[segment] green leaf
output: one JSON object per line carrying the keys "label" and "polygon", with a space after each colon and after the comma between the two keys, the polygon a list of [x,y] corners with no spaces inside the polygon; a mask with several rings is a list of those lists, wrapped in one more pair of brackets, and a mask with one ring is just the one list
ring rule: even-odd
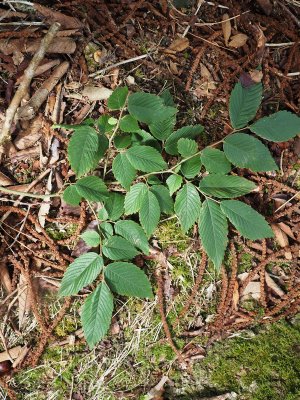
{"label": "green leaf", "polygon": [[111,192],[108,198],[105,203],[105,209],[107,210],[108,214],[110,220],[115,221],[119,219],[123,213],[124,211],[124,206],[125,196],[121,194],[115,192]]}
{"label": "green leaf", "polygon": [[102,179],[98,177],[94,176],[89,176],[80,179],[77,181],[75,186],[79,194],[87,200],[92,201],[104,201],[108,196],[108,191],[106,186]]}
{"label": "green leaf", "polygon": [[249,239],[254,240],[265,238],[269,238],[274,237],[274,233],[262,215],[249,206],[242,202],[234,200],[227,200],[221,202],[221,208],[223,212],[228,218],[231,222],[241,234],[243,236]]}
{"label": "green leaf", "polygon": [[121,134],[117,136],[115,136],[114,140],[114,144],[117,149],[122,149],[126,148],[130,146],[132,142],[132,136],[129,134]]}
{"label": "green leaf", "polygon": [[229,198],[238,197],[246,194],[250,192],[255,189],[256,185],[252,182],[244,178],[236,176],[231,176],[215,174],[211,174],[203,178],[200,182],[199,187],[201,191],[207,195],[216,197],[221,198]]}
{"label": "green leaf", "polygon": [[113,310],[113,296],[109,288],[105,282],[101,282],[98,286],[95,291],[88,296],[85,301],[82,309],[81,318],[84,334],[87,342],[90,348],[93,348],[100,340],[104,338],[107,333],[110,326]]}
{"label": "green leaf", "polygon": [[259,136],[270,141],[277,142],[283,142],[288,140],[300,134],[300,119],[297,115],[287,111],[281,111],[259,120],[250,126],[251,131],[255,133]]}
{"label": "green leaf", "polygon": [[127,132],[130,133],[138,131],[140,128],[138,124],[138,122],[133,116],[129,115],[125,115],[120,121],[120,128],[123,132]]}
{"label": "green leaf", "polygon": [[149,254],[149,243],[144,231],[140,225],[133,221],[129,220],[119,220],[115,225],[115,233],[123,237],[129,241],[133,245],[139,249],[145,254]]}
{"label": "green leaf", "polygon": [[165,149],[167,153],[173,155],[177,155],[178,153],[177,142],[178,144],[179,139],[184,138],[188,138],[193,139],[198,136],[202,133],[204,129],[202,125],[197,125],[193,126],[187,126],[180,129],[174,132],[170,135],[166,141],[165,145]]}
{"label": "green leaf", "polygon": [[200,155],[195,155],[195,156],[181,164],[180,170],[187,179],[191,179],[198,175],[200,171],[202,163],[201,160]]}
{"label": "green leaf", "polygon": [[186,183],[178,193],[176,197],[174,208],[175,208],[175,212],[178,217],[180,223],[184,232],[185,232],[195,223],[199,216],[201,206],[201,202],[199,194],[195,186],[190,183]]}
{"label": "green leaf", "polygon": [[173,97],[169,89],[165,89],[160,95],[161,99],[162,98],[165,105],[165,106],[174,107],[175,107],[175,103],[174,102]]}
{"label": "green leaf", "polygon": [[101,115],[96,122],[96,123],[101,134],[104,135],[107,133],[111,132],[113,130],[113,126],[109,124],[109,122],[110,116],[106,114],[102,115]]}
{"label": "green leaf", "polygon": [[239,81],[235,86],[231,94],[230,98],[229,107],[229,111],[231,123],[233,128],[237,129],[245,127],[249,121],[253,120],[256,114],[261,103],[262,97],[262,92],[263,88],[261,83],[254,84],[247,88],[243,87]]}
{"label": "green leaf", "polygon": [[139,121],[145,123],[149,125],[156,120],[163,119],[162,110],[165,108],[163,100],[159,97],[155,95],[147,93],[142,92],[138,92],[129,95],[128,100],[128,109],[129,113]]}
{"label": "green leaf", "polygon": [[150,190],[150,191],[154,193],[159,203],[160,209],[162,213],[169,214],[173,214],[174,212],[174,204],[169,192],[168,188],[162,185],[153,185]]}
{"label": "green leaf", "polygon": [[228,226],[226,217],[221,210],[219,205],[215,202],[211,200],[206,199],[203,204],[200,213],[198,228],[199,228],[199,233],[201,240],[203,246],[210,259],[212,260],[216,269],[219,270],[221,266],[224,256],[228,241],[227,234],[228,236]]}
{"label": "green leaf", "polygon": [[194,140],[186,138],[180,138],[177,144],[179,154],[184,158],[190,157],[198,151],[198,146],[196,142]]}
{"label": "green leaf", "polygon": [[149,125],[150,132],[151,132],[153,136],[160,140],[165,140],[172,134],[174,127],[176,123],[176,117],[175,115],[166,119],[158,120],[157,121],[153,121],[151,125]]}
{"label": "green leaf", "polygon": [[106,221],[108,218],[108,213],[106,209],[104,208],[106,207],[102,207],[98,212],[98,219],[102,221]]}
{"label": "green leaf", "polygon": [[114,159],[112,165],[112,169],[114,176],[126,190],[128,190],[136,175],[136,171],[135,168],[133,168],[126,155],[126,153],[119,153]]}
{"label": "green leaf", "polygon": [[146,146],[150,146],[161,152],[161,147],[158,141],[148,132],[142,129],[141,129],[135,133],[132,134],[132,145],[135,146],[145,145]]}
{"label": "green leaf", "polygon": [[67,203],[74,206],[78,206],[80,202],[81,198],[81,196],[78,192],[75,185],[70,185],[64,190],[63,195],[63,200]]}
{"label": "green leaf", "polygon": [[135,265],[131,263],[123,262],[116,262],[107,265],[105,269],[105,278],[111,290],[121,295],[138,297],[141,298],[153,298],[152,288],[148,279],[145,273],[139,268]]}
{"label": "green leaf", "polygon": [[160,206],[158,201],[156,197],[149,189],[143,197],[139,213],[139,219],[142,226],[148,237],[153,233],[157,226],[159,222],[160,216]]}
{"label": "green leaf", "polygon": [[147,182],[149,185],[153,185],[160,184],[162,183],[160,179],[156,176],[155,175],[151,175],[147,178]]}
{"label": "green leaf", "polygon": [[90,252],[80,256],[72,263],[68,267],[64,274],[59,291],[59,296],[69,296],[77,293],[83,288],[93,282],[100,273],[103,266],[103,259],[96,253]]}
{"label": "green leaf", "polygon": [[183,181],[183,178],[179,175],[172,174],[167,178],[166,182],[168,186],[170,193],[171,197],[181,186]]}
{"label": "green leaf", "polygon": [[226,174],[231,171],[231,165],[230,163],[223,152],[217,149],[206,147],[201,153],[201,159],[202,163],[205,167],[208,172],[213,173]]}
{"label": "green leaf", "polygon": [[99,228],[102,234],[107,238],[111,237],[113,234],[113,228],[111,223],[107,222],[102,222],[99,226]]}
{"label": "green leaf", "polygon": [[116,88],[108,99],[107,104],[108,108],[112,110],[119,110],[123,108],[125,106],[126,100],[128,93],[128,88],[126,87],[119,87],[117,88]]}
{"label": "green leaf", "polygon": [[94,166],[95,162],[95,157],[98,150],[99,142],[97,133],[93,127],[87,126],[83,126],[79,129],[78,129],[73,133],[68,146],[68,158],[72,169],[76,174],[79,177],[91,170]]}
{"label": "green leaf", "polygon": [[99,134],[98,137],[98,147],[95,153],[93,162],[92,169],[95,169],[97,166],[100,160],[101,159],[102,159],[105,153],[108,148],[109,144],[107,137],[101,134]]}
{"label": "green leaf", "polygon": [[110,237],[104,242],[104,243],[102,247],[103,254],[108,258],[112,260],[120,260],[125,259],[125,260],[134,258],[135,256],[139,254],[139,251],[127,240],[120,236],[115,235]]}
{"label": "green leaf", "polygon": [[148,190],[146,185],[143,183],[138,183],[130,187],[130,189],[128,193],[126,193],[124,206],[125,210],[125,214],[128,215],[133,214],[139,211],[143,200],[144,196]]}
{"label": "green leaf", "polygon": [[88,246],[95,247],[99,245],[100,243],[100,236],[96,231],[88,230],[84,232],[80,235],[80,236]]}
{"label": "green leaf", "polygon": [[241,168],[248,168],[254,171],[266,171],[277,170],[278,168],[268,148],[260,141],[256,138],[247,134],[241,133],[239,132],[228,136],[225,138],[223,146],[226,157],[235,165]]}
{"label": "green leaf", "polygon": [[167,168],[167,164],[163,159],[160,153],[155,149],[149,146],[136,146],[129,149],[126,154],[129,161],[135,169],[145,172],[153,172],[160,171]]}

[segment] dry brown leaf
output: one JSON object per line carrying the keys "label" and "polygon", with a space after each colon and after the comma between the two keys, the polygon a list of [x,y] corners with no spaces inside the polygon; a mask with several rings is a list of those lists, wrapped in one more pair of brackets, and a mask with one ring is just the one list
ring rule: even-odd
{"label": "dry brown leaf", "polygon": [[1,283],[7,293],[11,293],[12,291],[12,283],[7,266],[7,258],[5,255],[0,261],[0,277]]}
{"label": "dry brown leaf", "polygon": [[257,2],[261,7],[265,13],[265,14],[269,16],[271,13],[273,9],[273,6],[271,2],[269,1],[271,0],[256,0]]}
{"label": "dry brown leaf", "polygon": [[285,293],[276,283],[269,274],[268,272],[265,272],[265,278],[266,284],[274,293],[280,297],[282,297],[286,294]]}
{"label": "dry brown leaf", "polygon": [[234,310],[237,310],[238,309],[239,297],[240,299],[239,292],[239,285],[238,281],[235,281],[233,294],[232,303],[233,301],[233,306]]}
{"label": "dry brown leaf", "polygon": [[105,100],[109,98],[112,93],[112,90],[104,87],[92,86],[85,86],[82,92],[82,94],[83,96],[88,98],[90,101],[94,101]]}
{"label": "dry brown leaf", "polygon": [[262,81],[263,75],[262,71],[257,70],[253,70],[249,72],[249,74],[251,78],[254,83],[260,83]]}
{"label": "dry brown leaf", "polygon": [[226,13],[225,13],[222,18],[222,28],[225,44],[227,47],[228,45],[229,39],[231,35],[231,23],[229,19],[229,15]]}
{"label": "dry brown leaf", "polygon": [[277,224],[283,232],[294,240],[297,240],[294,235],[290,227],[284,223],[282,222],[281,222]]}
{"label": "dry brown leaf", "polygon": [[30,297],[28,285],[25,278],[23,274],[21,273],[19,278],[18,291],[18,301],[19,305],[18,309],[19,323],[19,329],[21,329],[24,323],[25,315],[29,312],[30,308]]}
{"label": "dry brown leaf", "polygon": [[167,51],[175,52],[181,52],[188,48],[189,46],[189,42],[188,38],[184,37],[185,38],[178,38],[174,40],[168,48]]}
{"label": "dry brown leaf", "polygon": [[3,173],[0,170],[0,185],[3,186],[8,186],[13,184],[13,181]]}
{"label": "dry brown leaf", "polygon": [[241,301],[249,300],[250,299],[259,300],[260,298],[260,282],[250,282],[246,287],[241,295]]}
{"label": "dry brown leaf", "polygon": [[247,35],[242,33],[239,33],[231,37],[231,39],[228,45],[230,47],[238,48],[244,46],[246,43],[248,39],[248,37]]}
{"label": "dry brown leaf", "polygon": [[179,74],[178,67],[177,69],[177,64],[170,60],[170,69],[172,73],[172,74],[177,75]]}
{"label": "dry brown leaf", "polygon": [[20,132],[14,142],[15,147],[19,150],[27,149],[27,148],[31,147],[40,139],[42,135],[42,131],[43,117],[40,115],[33,119],[33,120],[29,128],[24,131]]}
{"label": "dry brown leaf", "polygon": [[271,224],[272,229],[275,235],[276,240],[278,243],[282,248],[288,246],[289,244],[288,238],[286,234],[282,231],[278,225],[279,224]]}
{"label": "dry brown leaf", "polygon": [[20,354],[22,350],[22,348],[21,346],[17,346],[12,348],[7,351],[1,352],[0,355],[0,362],[1,362],[12,359],[17,359]]}
{"label": "dry brown leaf", "polygon": [[55,11],[50,8],[43,6],[42,5],[37,3],[33,3],[33,6],[35,10],[46,18],[48,24],[51,24],[55,22],[59,22],[61,25],[61,29],[75,29],[82,28],[83,24],[79,19],[64,14],[58,11]]}

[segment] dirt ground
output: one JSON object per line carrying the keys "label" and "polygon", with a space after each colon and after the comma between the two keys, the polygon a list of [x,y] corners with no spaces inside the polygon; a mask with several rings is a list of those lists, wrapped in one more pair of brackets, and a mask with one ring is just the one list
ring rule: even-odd
{"label": "dirt ground", "polygon": [[[57,299],[57,290],[65,268],[82,251],[77,238],[94,218],[83,201],[79,207],[70,207],[55,197],[49,202],[27,197],[24,191],[42,195],[55,192],[73,177],[66,155],[70,131],[52,129],[53,124],[79,124],[88,118],[96,119],[107,112],[107,95],[117,87],[127,85],[131,92],[142,91],[158,94],[169,89],[179,110],[177,127],[202,123],[206,133],[198,140],[201,147],[222,139],[228,132],[228,101],[233,85],[247,73],[262,71],[264,94],[259,117],[283,109],[300,114],[300,50],[299,46],[300,2],[295,0],[218,1],[168,0],[130,0],[40,1],[36,3],[6,0],[0,6],[0,125],[4,123],[6,113],[27,67],[50,25],[57,20],[62,24],[61,29],[22,101],[21,106],[46,83],[49,92],[30,118],[24,117],[10,125],[11,140],[1,148],[0,185],[12,192],[1,191],[0,304],[0,369],[1,399],[186,399],[296,400],[300,397],[299,326],[298,314],[300,302],[299,235],[300,137],[285,143],[269,143],[269,148],[280,167],[280,172],[258,173],[237,169],[236,173],[254,181],[260,189],[251,198],[251,204],[277,227],[276,241],[245,241],[232,231],[230,251],[220,274],[216,272],[200,248],[197,233],[182,234],[176,220],[168,217],[159,226],[151,242],[160,247],[169,268],[162,279],[163,294],[158,293],[153,271],[160,266],[151,260],[136,260],[151,278],[156,296],[153,302],[118,298],[109,336],[92,351],[88,349],[82,334],[79,315],[85,292],[71,299]],[[170,340],[174,343],[188,366],[183,366],[170,346]],[[161,319],[162,308],[172,337],[166,338],[166,328]],[[13,348],[16,356],[3,354]],[[279,213],[271,212],[282,206]]]}

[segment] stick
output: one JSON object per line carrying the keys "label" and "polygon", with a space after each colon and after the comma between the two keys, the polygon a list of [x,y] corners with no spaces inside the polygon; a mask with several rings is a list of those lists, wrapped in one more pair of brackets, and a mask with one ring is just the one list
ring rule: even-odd
{"label": "stick", "polygon": [[25,95],[30,84],[32,80],[36,69],[43,58],[49,45],[60,28],[60,23],[54,23],[49,30],[41,42],[39,49],[38,49],[24,73],[24,78],[17,90],[6,112],[6,115],[2,130],[0,134],[0,147],[6,142],[10,140],[11,136],[11,127],[15,114],[20,103],[22,99]]}
{"label": "stick", "polygon": [[69,66],[69,62],[65,61],[55,69],[51,75],[42,85],[30,99],[25,105],[19,108],[17,114],[17,118],[21,120],[28,120],[33,119],[40,107],[47,98],[49,94],[56,85],[61,78],[68,70]]}

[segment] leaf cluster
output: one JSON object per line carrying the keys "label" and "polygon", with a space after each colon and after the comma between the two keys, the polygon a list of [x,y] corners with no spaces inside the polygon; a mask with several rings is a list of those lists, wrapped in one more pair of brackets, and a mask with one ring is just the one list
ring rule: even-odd
{"label": "leaf cluster", "polygon": [[278,170],[277,165],[265,143],[266,140],[276,142],[289,140],[300,133],[300,118],[286,111],[281,111],[253,122],[262,100],[263,88],[261,82],[246,88],[240,82],[235,85],[230,97],[229,112],[232,131],[222,142],[222,148],[216,148],[212,145],[200,150],[197,140],[205,131],[202,125],[188,126],[176,129],[176,119],[177,109],[168,90],[159,96],[142,92],[128,94],[128,87],[118,87],[106,103],[112,114],[103,115],[97,120],[86,120],[83,124],[76,126],[61,125],[55,126],[73,130],[68,149],[69,162],[78,179],[63,192],[64,201],[75,206],[83,199],[100,204],[97,232],[87,231],[82,236],[88,245],[98,250],[81,255],[68,268],[63,278],[60,290],[60,296],[74,295],[97,279],[99,283],[96,288],[86,299],[82,311],[82,324],[88,344],[92,347],[107,334],[113,310],[113,294],[150,298],[152,294],[150,283],[145,273],[130,261],[140,253],[149,254],[148,240],[154,232],[163,214],[176,216],[184,233],[197,224],[201,244],[218,271],[224,258],[228,242],[228,233],[231,225],[243,236],[252,240],[273,237],[273,232],[264,217],[242,201],[242,197],[256,189],[255,183],[232,172],[232,168],[236,167],[259,171]]}

